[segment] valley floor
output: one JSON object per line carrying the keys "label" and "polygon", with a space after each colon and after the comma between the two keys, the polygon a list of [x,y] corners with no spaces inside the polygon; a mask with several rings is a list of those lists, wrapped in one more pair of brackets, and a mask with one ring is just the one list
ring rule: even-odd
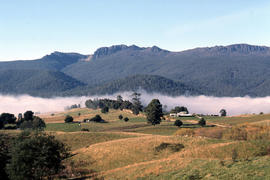
{"label": "valley floor", "polygon": [[[72,173],[70,179],[184,179],[270,179],[270,164],[269,133],[268,127],[270,120],[270,115],[254,115],[242,117],[205,117],[207,123],[207,127],[201,127],[196,124],[197,118],[181,118],[184,124],[182,127],[178,128],[173,125],[175,119],[168,119],[159,125],[154,126],[147,124],[144,115],[136,116],[128,112],[112,110],[107,114],[101,114],[99,110],[79,109],[69,111],[55,114],[40,115],[47,122],[46,132],[53,134],[58,139],[70,146],[73,156],[65,162],[68,170]],[[72,115],[76,121],[81,121],[85,118],[90,118],[99,113],[109,123],[81,123],[80,127],[78,123],[64,123],[64,118],[67,114]],[[247,131],[246,139],[241,139],[242,134],[235,133],[234,128]],[[120,114],[131,119],[127,122],[117,119]],[[260,138],[255,137],[254,134],[260,134]],[[11,131],[2,131],[2,133],[11,133]],[[81,131],[87,129],[90,131]]]}

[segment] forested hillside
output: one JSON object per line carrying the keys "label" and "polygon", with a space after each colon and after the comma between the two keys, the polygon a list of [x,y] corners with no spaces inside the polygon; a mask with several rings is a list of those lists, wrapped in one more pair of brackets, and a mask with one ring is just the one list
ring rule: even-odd
{"label": "forested hillside", "polygon": [[[200,94],[218,96],[265,96],[270,95],[270,48],[263,46],[255,46],[244,44],[238,44],[227,46],[217,46],[208,48],[200,48],[179,52],[172,52],[155,47],[145,48],[134,46],[119,45],[108,47],[104,47],[97,49],[93,55],[83,55],[75,53],[65,53],[55,52],[40,59],[28,61],[20,61],[0,62],[0,71],[6,70],[5,76],[1,77],[1,92],[28,93],[39,95],[43,86],[49,92],[60,92],[64,95],[69,94],[77,95],[84,94],[103,94],[112,93],[117,91],[134,90],[141,88],[151,92],[158,92],[171,95]],[[43,76],[33,73],[30,78],[47,80],[50,84],[46,88],[44,82],[39,80],[30,82],[27,72],[22,73],[19,78],[13,78],[15,71],[21,72],[21,70],[34,71],[38,70],[42,71],[45,70],[56,71],[73,79],[69,82],[73,85],[61,86],[56,85],[60,82],[54,83],[58,77],[53,78],[47,76]],[[19,84],[20,88],[13,89]],[[14,69],[10,73],[9,69]]]}
{"label": "forested hillside", "polygon": [[0,70],[0,91],[5,94],[28,94],[36,96],[52,96],[61,95],[63,91],[69,90],[75,88],[79,86],[84,86],[84,84],[68,76],[61,72],[44,70]]}

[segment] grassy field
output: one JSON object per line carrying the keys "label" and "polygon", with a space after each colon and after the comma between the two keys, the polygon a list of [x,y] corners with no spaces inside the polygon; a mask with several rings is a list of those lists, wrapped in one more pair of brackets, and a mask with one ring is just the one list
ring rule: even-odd
{"label": "grassy field", "polygon": [[[201,127],[197,125],[198,119],[193,117],[180,118],[184,123],[181,128],[174,126],[174,119],[164,121],[159,125],[154,126],[147,124],[146,119],[143,115],[136,116],[127,111],[121,111],[111,110],[106,114],[101,114],[99,110],[92,110],[84,108],[52,114],[40,115],[46,121],[47,125],[45,132],[52,134],[70,147],[73,156],[65,162],[68,168],[72,163],[72,167],[76,172],[73,178],[98,179],[192,179],[270,179],[270,115],[249,115],[234,117],[204,117],[207,122],[207,127]],[[64,118],[67,114],[73,116],[76,121],[81,121],[86,118],[90,118],[98,114],[109,123],[81,123],[80,127],[78,123],[64,123]],[[1,133],[6,133],[14,135],[20,132],[17,130],[2,130]],[[130,119],[127,123],[117,117],[121,114]],[[162,150],[157,150],[157,147],[164,147]],[[88,129],[88,131],[82,131],[82,129]],[[179,146],[183,149],[174,148]]]}

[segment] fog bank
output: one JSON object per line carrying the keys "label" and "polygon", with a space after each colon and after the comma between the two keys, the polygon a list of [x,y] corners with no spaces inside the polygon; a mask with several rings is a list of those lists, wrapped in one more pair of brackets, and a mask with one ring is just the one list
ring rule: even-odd
{"label": "fog bank", "polygon": [[[167,110],[169,110],[175,106],[185,106],[189,109],[190,113],[214,114],[218,114],[221,108],[223,108],[227,110],[228,115],[232,115],[247,114],[255,113],[257,114],[261,112],[270,113],[270,97],[255,98],[245,97],[220,97],[198,96],[179,96],[175,97],[167,96],[156,93],[150,94],[143,92],[142,91],[141,100],[144,105],[147,105],[151,100],[155,98],[159,99],[162,104],[167,106]],[[22,113],[28,110],[31,110],[35,112],[42,112],[40,113],[50,112],[63,111],[65,107],[74,104],[81,104],[84,108],[84,104],[87,99],[102,98],[107,98],[116,99],[116,96],[119,94],[125,99],[130,100],[132,92],[124,92],[122,93],[117,93],[113,95],[95,96],[85,97],[87,96],[79,97],[66,97],[44,98],[34,97],[27,95],[12,96],[6,95],[0,95],[0,113],[5,112],[13,113],[15,114]]]}

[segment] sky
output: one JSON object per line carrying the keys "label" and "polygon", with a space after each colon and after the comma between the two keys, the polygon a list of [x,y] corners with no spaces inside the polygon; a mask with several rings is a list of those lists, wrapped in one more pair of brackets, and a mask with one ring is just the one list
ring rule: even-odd
{"label": "sky", "polygon": [[119,44],[133,45],[132,44],[144,47],[149,47],[155,45],[167,50],[178,51],[199,47],[208,47],[218,45],[225,45],[241,43],[270,46],[270,0],[227,0],[223,1],[219,0],[106,0],[0,0],[0,61],[23,60],[39,58],[54,51],[69,52],[76,52],[84,54],[92,54],[97,48]]}

